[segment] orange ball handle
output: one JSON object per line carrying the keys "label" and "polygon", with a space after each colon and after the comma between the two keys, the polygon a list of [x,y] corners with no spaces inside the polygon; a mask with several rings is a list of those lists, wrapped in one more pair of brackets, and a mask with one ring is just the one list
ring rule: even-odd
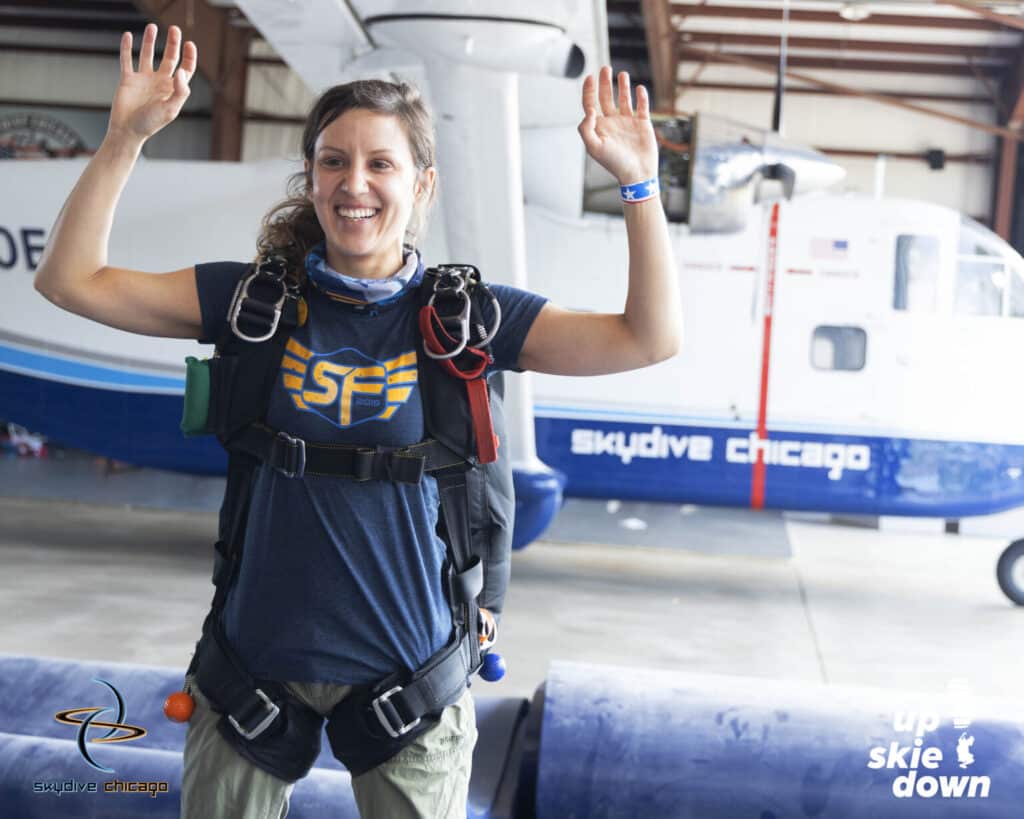
{"label": "orange ball handle", "polygon": [[193,714],[195,705],[194,700],[191,695],[183,691],[179,691],[173,693],[166,698],[164,705],[164,712],[166,717],[170,720],[177,722],[187,722]]}

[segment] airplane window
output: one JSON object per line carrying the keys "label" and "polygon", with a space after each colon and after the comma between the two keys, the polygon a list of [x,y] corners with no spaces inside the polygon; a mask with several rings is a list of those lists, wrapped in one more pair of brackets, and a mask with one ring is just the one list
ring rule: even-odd
{"label": "airplane window", "polygon": [[1008,243],[984,225],[964,216],[961,220],[958,254],[958,264],[954,302],[954,311],[964,315],[1024,317],[1024,258]]}
{"label": "airplane window", "polygon": [[1024,271],[1020,268],[1015,268],[1010,271],[1009,313],[1010,317],[1019,318],[1024,317]]}
{"label": "airplane window", "polygon": [[980,223],[962,214],[958,252],[963,255],[1003,256],[1007,250],[1014,254],[1013,248],[994,232]]}
{"label": "airplane window", "polygon": [[930,236],[898,235],[896,242],[893,308],[900,311],[910,311],[920,313],[934,313],[936,308],[937,286],[939,271],[939,238]]}
{"label": "airplane window", "polygon": [[816,327],[813,333],[811,348],[811,362],[813,367],[820,370],[830,370],[857,371],[863,369],[866,358],[866,333],[862,328],[851,326],[830,326],[825,325]]}
{"label": "airplane window", "polygon": [[977,256],[959,256],[954,299],[954,313],[960,315],[997,317],[1002,315],[1003,296],[1008,284],[1008,273],[1002,260],[997,257],[988,259]]}

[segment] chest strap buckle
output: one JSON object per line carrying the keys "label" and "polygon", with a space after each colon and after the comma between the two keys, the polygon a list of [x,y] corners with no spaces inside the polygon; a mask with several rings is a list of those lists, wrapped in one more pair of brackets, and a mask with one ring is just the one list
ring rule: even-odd
{"label": "chest strap buckle", "polygon": [[301,438],[294,437],[280,430],[275,437],[273,444],[274,451],[271,455],[273,465],[287,478],[303,478],[306,465],[306,448],[305,441]]}
{"label": "chest strap buckle", "polygon": [[361,482],[376,479],[402,483],[419,484],[425,471],[426,458],[418,455],[404,454],[378,446],[374,449],[358,449],[353,452],[352,461],[352,474],[354,479]]}

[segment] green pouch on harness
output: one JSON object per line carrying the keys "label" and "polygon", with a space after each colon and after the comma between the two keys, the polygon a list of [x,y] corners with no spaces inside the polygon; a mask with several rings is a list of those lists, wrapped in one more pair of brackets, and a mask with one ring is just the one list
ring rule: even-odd
{"label": "green pouch on harness", "polygon": [[210,396],[210,366],[209,359],[201,360],[189,355],[186,359],[186,379],[182,420],[180,426],[186,436],[209,434],[213,431],[208,427]]}

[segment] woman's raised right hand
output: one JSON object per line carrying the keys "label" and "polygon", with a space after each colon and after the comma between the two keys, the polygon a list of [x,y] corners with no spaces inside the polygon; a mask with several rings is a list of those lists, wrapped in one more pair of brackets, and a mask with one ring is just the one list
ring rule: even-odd
{"label": "woman's raised right hand", "polygon": [[124,136],[144,141],[175,119],[190,93],[188,84],[195,71],[197,63],[197,48],[193,41],[187,41],[178,67],[181,33],[177,26],[171,26],[168,31],[162,61],[154,70],[153,61],[157,32],[156,24],[148,24],[144,32],[137,71],[133,66],[131,32],[123,32],[120,47],[120,81],[112,104],[108,134]]}

